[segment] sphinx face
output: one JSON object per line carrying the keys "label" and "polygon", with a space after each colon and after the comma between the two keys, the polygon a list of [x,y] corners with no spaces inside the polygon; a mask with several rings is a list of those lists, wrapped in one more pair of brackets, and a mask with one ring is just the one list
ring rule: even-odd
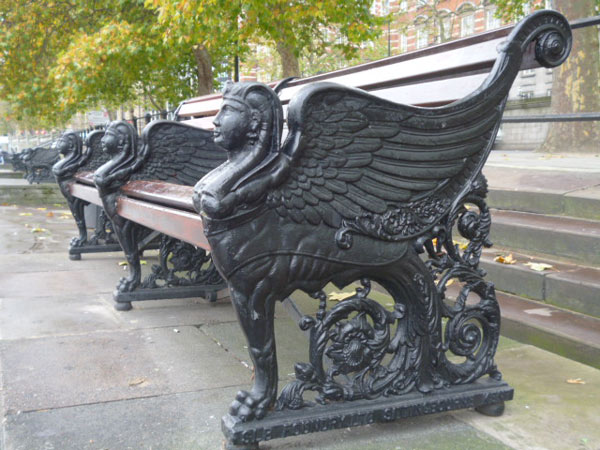
{"label": "sphinx face", "polygon": [[66,156],[72,150],[68,140],[61,137],[58,141],[56,145],[56,149],[61,155]]}
{"label": "sphinx face", "polygon": [[223,104],[218,114],[215,118],[213,122],[215,126],[214,133],[214,142],[229,151],[233,151],[242,149],[248,140],[248,135],[250,123],[250,116],[246,109],[239,103],[226,100]]}
{"label": "sphinx face", "polygon": [[118,136],[114,134],[115,133],[109,130],[108,128],[101,140],[102,150],[106,153],[112,156],[118,154],[120,149],[120,145]]}

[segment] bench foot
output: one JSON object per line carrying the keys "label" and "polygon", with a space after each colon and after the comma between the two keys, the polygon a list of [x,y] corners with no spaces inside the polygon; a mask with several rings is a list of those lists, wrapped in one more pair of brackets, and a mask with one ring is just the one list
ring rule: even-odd
{"label": "bench foot", "polygon": [[497,417],[502,415],[505,409],[505,401],[494,403],[479,406],[474,409],[479,413],[484,415],[493,417]]}
{"label": "bench foot", "polygon": [[74,261],[78,261],[82,259],[81,254],[79,253],[69,253],[69,259]]}
{"label": "bench foot", "polygon": [[259,446],[257,442],[250,444],[244,444],[238,445],[233,443],[229,441],[227,441],[224,446],[225,450],[258,450]]}
{"label": "bench foot", "polygon": [[115,310],[120,311],[128,311],[132,309],[132,307],[131,302],[116,302],[114,306]]}

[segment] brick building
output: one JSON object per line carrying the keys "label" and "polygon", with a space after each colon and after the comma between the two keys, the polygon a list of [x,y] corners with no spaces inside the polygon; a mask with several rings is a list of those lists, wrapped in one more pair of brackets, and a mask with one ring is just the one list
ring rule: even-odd
{"label": "brick building", "polygon": [[[438,43],[444,42],[498,28],[506,24],[496,17],[496,6],[485,0],[375,0],[372,7],[372,13],[380,15],[392,14],[389,23],[384,33],[388,39],[390,54],[397,54],[422,48]],[[551,0],[533,0],[526,9],[525,14],[535,5],[542,4],[546,7],[551,7]]]}

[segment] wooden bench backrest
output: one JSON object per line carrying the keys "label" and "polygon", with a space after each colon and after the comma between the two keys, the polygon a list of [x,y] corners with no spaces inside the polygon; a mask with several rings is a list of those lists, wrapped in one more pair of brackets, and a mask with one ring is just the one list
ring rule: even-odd
{"label": "wooden bench backrest", "polygon": [[[461,98],[472,92],[481,84],[492,67],[497,57],[497,47],[512,30],[513,26],[508,26],[496,30],[373,62],[293,81],[282,91],[280,97],[284,106],[303,86],[320,81],[333,82],[365,90],[377,96],[401,103],[422,106],[441,106]],[[193,98],[182,102],[177,112],[177,117],[181,120],[192,120],[193,124],[207,129],[212,129],[212,119],[219,109],[222,101],[221,93]],[[522,69],[539,67],[533,56],[533,50],[531,46],[523,61]]]}

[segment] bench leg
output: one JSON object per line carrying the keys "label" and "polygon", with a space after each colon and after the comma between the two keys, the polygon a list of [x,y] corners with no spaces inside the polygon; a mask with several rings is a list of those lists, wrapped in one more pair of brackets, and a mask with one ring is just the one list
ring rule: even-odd
{"label": "bench leg", "polygon": [[474,409],[481,414],[488,416],[495,417],[501,416],[504,412],[505,408],[505,401],[479,406]]}
{"label": "bench leg", "polygon": [[[87,203],[87,202],[77,198],[72,198],[74,199],[68,201],[69,208],[74,218],[79,233],[79,237],[72,237],[70,244],[70,251],[75,248],[81,247],[87,243],[87,229],[85,220],[84,209]],[[80,254],[78,258],[70,258],[73,259],[81,259]]]}

